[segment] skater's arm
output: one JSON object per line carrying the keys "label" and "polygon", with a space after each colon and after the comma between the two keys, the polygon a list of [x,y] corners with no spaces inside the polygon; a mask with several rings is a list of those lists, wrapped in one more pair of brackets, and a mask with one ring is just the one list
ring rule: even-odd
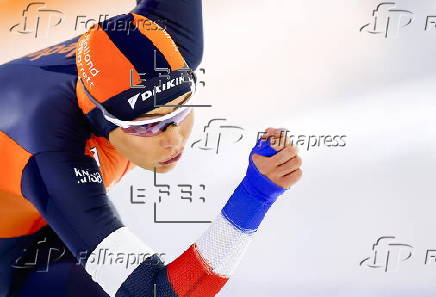
{"label": "skater's arm", "polygon": [[[286,170],[294,172],[284,178],[275,173],[268,176],[277,176],[274,183],[257,169],[251,161],[245,177],[215,220],[205,233],[180,256],[168,265],[164,265],[156,252],[145,244],[120,221],[111,207],[99,176],[99,171],[94,159],[74,153],[56,152],[46,152],[34,156],[29,165],[26,179],[33,191],[26,196],[38,209],[43,216],[91,276],[109,296],[123,297],[152,296],[155,289],[158,297],[177,297],[214,296],[225,284],[238,264],[268,210],[277,198],[285,190],[280,186],[282,179],[284,185],[295,182],[299,175],[297,168],[299,164],[290,160],[281,171],[282,176]],[[276,152],[266,143],[259,143],[251,153],[272,154]],[[295,161],[295,153],[283,150],[273,156],[275,165],[280,163],[279,157],[287,156]],[[261,171],[267,173],[266,166]],[[103,254],[113,256],[104,258]],[[262,158],[256,154],[257,159]],[[255,156],[250,155],[250,160]]]}
{"label": "skater's arm", "polygon": [[[238,265],[269,208],[284,191],[284,189],[259,172],[251,160],[246,176],[233,193],[228,201],[212,224],[184,253],[172,262],[165,266],[156,254],[148,258],[125,280],[121,284],[115,295],[116,297],[139,296],[152,296],[151,292],[160,297],[211,297],[216,295],[223,287],[231,276]],[[263,166],[264,171],[275,177],[274,181],[286,188],[297,181],[301,175],[299,168],[301,162],[294,149],[289,148],[274,156],[274,160],[268,160],[269,166]],[[265,156],[271,156],[276,153],[267,142],[259,142],[252,152]],[[107,250],[118,239],[115,233],[110,240],[99,247],[99,250]],[[106,271],[111,268],[91,264],[87,269],[93,266],[101,272]],[[112,282],[108,281],[107,285],[111,286]],[[107,280],[112,279],[106,275]],[[102,284],[106,281],[101,279]]]}

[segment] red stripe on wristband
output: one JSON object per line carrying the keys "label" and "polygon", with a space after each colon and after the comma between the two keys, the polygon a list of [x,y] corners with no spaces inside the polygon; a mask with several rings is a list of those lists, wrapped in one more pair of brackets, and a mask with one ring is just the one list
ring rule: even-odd
{"label": "red stripe on wristband", "polygon": [[178,296],[181,297],[211,297],[216,295],[226,283],[228,279],[214,273],[211,268],[201,256],[198,251],[196,245],[192,244],[189,249],[168,265],[167,270],[168,274],[168,278]]}

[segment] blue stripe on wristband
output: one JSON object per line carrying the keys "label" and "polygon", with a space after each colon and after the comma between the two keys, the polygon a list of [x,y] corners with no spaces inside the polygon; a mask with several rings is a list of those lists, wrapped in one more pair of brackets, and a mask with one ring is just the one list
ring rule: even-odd
{"label": "blue stripe on wristband", "polygon": [[242,181],[238,186],[222,210],[222,215],[228,220],[237,228],[243,232],[248,233],[256,231],[264,218],[268,210],[277,199],[279,195],[283,194],[286,189],[284,189],[274,183],[267,177],[260,173],[251,159],[252,154],[257,154],[269,157],[277,153],[270,145],[270,137],[265,141],[258,140],[256,145],[250,154],[249,160],[249,164],[246,175]]}
{"label": "blue stripe on wristband", "polygon": [[138,266],[117,291],[115,297],[151,296],[155,296],[154,291],[156,284],[156,296],[174,297],[178,297],[171,285],[168,279],[166,266],[156,253],[154,255],[148,258]]}

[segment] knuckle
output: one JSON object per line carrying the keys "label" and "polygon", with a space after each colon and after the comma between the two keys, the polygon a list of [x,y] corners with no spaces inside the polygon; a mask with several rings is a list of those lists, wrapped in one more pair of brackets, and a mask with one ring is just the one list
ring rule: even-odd
{"label": "knuckle", "polygon": [[287,160],[295,156],[296,156],[296,154],[293,147],[292,146],[288,146],[279,152],[280,154],[280,158],[284,158],[282,159]]}
{"label": "knuckle", "polygon": [[264,132],[264,137],[265,137],[273,133],[274,132],[274,128],[270,127],[269,127],[265,129]]}
{"label": "knuckle", "polygon": [[286,139],[286,146],[292,146],[292,141],[288,136]]}
{"label": "knuckle", "polygon": [[275,157],[276,161],[275,159],[277,165],[279,165],[286,162],[289,158],[289,153],[283,150],[281,151],[276,154],[276,159]]}
{"label": "knuckle", "polygon": [[295,154],[298,154],[299,152],[299,148],[297,146],[293,146]]}
{"label": "knuckle", "polygon": [[288,174],[295,170],[299,168],[298,160],[295,158],[293,158],[289,160],[287,168],[289,170]]}
{"label": "knuckle", "polygon": [[294,184],[300,179],[302,175],[302,171],[301,169],[297,169],[288,175],[284,177],[285,180],[289,187],[290,186]]}
{"label": "knuckle", "polygon": [[303,172],[301,169],[297,169],[294,174],[295,174],[295,177],[300,178],[302,176]]}
{"label": "knuckle", "polygon": [[271,138],[270,142],[271,146],[276,147],[280,147],[282,145],[282,141],[280,141],[280,139],[276,137],[271,137]]}
{"label": "knuckle", "polygon": [[277,153],[276,161],[276,165],[280,165],[286,163],[292,158],[292,154],[290,154],[287,150],[283,150]]}
{"label": "knuckle", "polygon": [[301,157],[298,156],[294,158],[296,159],[295,162],[296,160],[296,164],[299,168],[302,164],[302,160]]}
{"label": "knuckle", "polygon": [[292,145],[289,145],[287,148],[289,152],[293,154],[297,154],[298,150],[299,149]]}

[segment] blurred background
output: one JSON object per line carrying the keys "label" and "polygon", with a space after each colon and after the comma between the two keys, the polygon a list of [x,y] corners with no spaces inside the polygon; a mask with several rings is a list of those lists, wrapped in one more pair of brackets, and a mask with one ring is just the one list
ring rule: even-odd
{"label": "blurred background", "polygon": [[[205,51],[200,78],[205,85],[200,91],[198,99],[213,108],[197,108],[195,112],[196,123],[183,157],[173,171],[155,176],[153,172],[135,169],[111,189],[110,195],[125,223],[149,245],[164,255],[167,264],[184,251],[208,227],[244,176],[249,154],[258,134],[268,127],[285,127],[297,139],[303,161],[304,178],[274,205],[234,275],[218,296],[284,297],[347,296],[396,296],[425,297],[436,296],[436,221],[435,217],[436,203],[436,103],[435,99],[436,3],[432,0],[383,2],[368,0],[312,0],[223,0],[204,2]],[[97,0],[43,1],[46,9],[54,10],[40,24],[40,29],[36,35],[31,24],[23,28],[23,11],[31,1],[0,0],[0,62],[6,62],[78,35],[86,31],[83,24],[76,25],[77,15],[89,19],[125,13],[134,7],[134,1]],[[341,144],[333,145],[326,138],[340,136]]]}

